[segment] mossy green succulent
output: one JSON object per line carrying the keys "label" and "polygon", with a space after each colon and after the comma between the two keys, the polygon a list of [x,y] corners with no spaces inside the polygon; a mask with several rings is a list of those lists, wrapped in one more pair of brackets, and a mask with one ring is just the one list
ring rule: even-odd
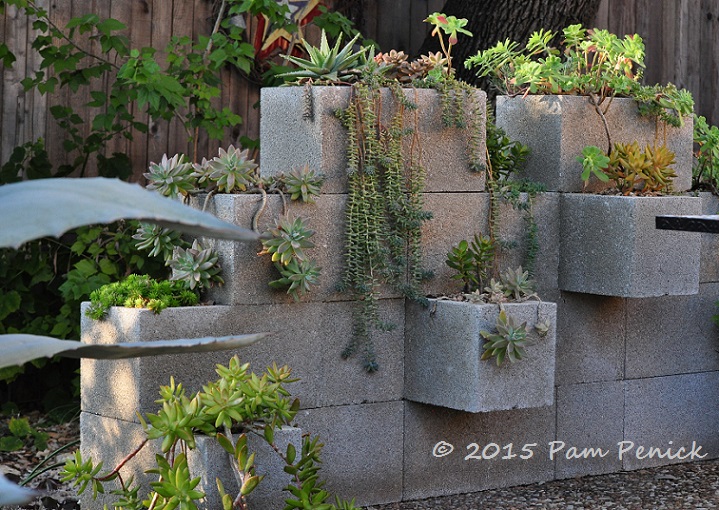
{"label": "mossy green succulent", "polygon": [[159,281],[144,275],[131,274],[121,281],[104,285],[90,294],[90,305],[85,313],[90,317],[97,320],[105,317],[110,307],[115,306],[121,306],[133,308],[147,308],[158,314],[167,307],[184,306],[191,306],[197,304],[199,300],[197,292],[187,289],[183,282],[163,280]]}

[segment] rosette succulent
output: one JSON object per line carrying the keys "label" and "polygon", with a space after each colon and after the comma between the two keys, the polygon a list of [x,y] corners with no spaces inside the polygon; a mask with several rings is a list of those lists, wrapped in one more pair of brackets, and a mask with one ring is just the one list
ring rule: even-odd
{"label": "rosette succulent", "polygon": [[195,189],[196,182],[195,178],[193,165],[186,160],[184,155],[177,154],[169,160],[164,153],[160,163],[151,162],[149,167],[149,171],[143,175],[148,179],[147,189],[155,190],[164,195],[170,197],[186,196]]}
{"label": "rosette succulent", "polygon": [[191,247],[185,249],[180,247],[176,248],[172,259],[168,264],[172,270],[171,280],[176,280],[184,282],[187,287],[192,290],[196,288],[205,288],[209,287],[214,283],[222,284],[224,282],[220,275],[221,269],[218,263],[218,255],[213,249],[203,249],[195,239]]}
{"label": "rosette succulent", "polygon": [[323,29],[321,36],[321,42],[319,47],[315,47],[303,39],[302,43],[308,55],[308,59],[283,54],[284,58],[298,66],[298,70],[278,75],[289,81],[306,81],[345,82],[355,79],[358,74],[355,69],[363,64],[368,48],[363,47],[353,52],[353,46],[359,37],[359,33],[341,49],[342,34],[338,38],[336,44],[332,47],[328,45],[326,34]]}

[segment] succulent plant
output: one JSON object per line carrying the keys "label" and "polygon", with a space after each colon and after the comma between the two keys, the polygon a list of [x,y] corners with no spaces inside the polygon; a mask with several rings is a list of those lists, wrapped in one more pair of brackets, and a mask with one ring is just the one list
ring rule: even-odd
{"label": "succulent plant", "polygon": [[172,270],[171,280],[175,280],[182,281],[191,290],[210,287],[214,283],[222,284],[224,282],[220,275],[221,269],[218,263],[218,255],[213,249],[203,249],[196,239],[190,248],[186,248],[177,247],[169,264]]}
{"label": "succulent plant", "polygon": [[460,241],[457,246],[453,247],[447,255],[446,265],[458,272],[451,278],[462,281],[464,285],[463,292],[469,293],[482,288],[483,283],[487,275],[493,260],[494,250],[494,244],[491,238],[476,234],[471,242],[464,240]]}
{"label": "succulent plant", "polygon": [[502,283],[492,278],[490,281],[488,286],[484,288],[485,295],[483,294],[487,302],[497,304],[508,301],[507,297],[505,293],[505,289]]}
{"label": "succulent plant", "polygon": [[643,150],[639,147],[638,142],[630,144],[615,143],[609,158],[608,166],[604,170],[608,177],[616,182],[618,188],[624,194],[628,194],[634,191],[644,193],[670,191],[672,181],[676,174],[671,166],[675,161],[675,155],[665,146],[652,147],[648,146]]}
{"label": "succulent plant", "polygon": [[308,260],[303,250],[315,246],[309,239],[315,232],[307,227],[303,219],[299,217],[293,218],[290,214],[286,214],[279,217],[276,221],[275,227],[267,230],[262,236],[262,241],[263,249],[259,255],[270,254],[273,262],[278,262],[285,267],[293,260],[301,261]]}
{"label": "succulent plant", "polygon": [[187,196],[195,187],[196,180],[194,174],[194,169],[192,164],[187,162],[184,155],[177,154],[169,160],[166,154],[162,157],[160,164],[152,162],[149,167],[149,172],[143,174],[148,180],[147,189],[156,190],[162,194],[169,197]]}
{"label": "succulent plant", "polygon": [[149,255],[153,257],[162,256],[166,262],[172,259],[174,248],[183,244],[181,233],[168,228],[164,228],[156,224],[141,222],[136,232],[132,237],[136,240],[135,246],[141,250],[150,250]]}
{"label": "succulent plant", "polygon": [[349,81],[357,77],[356,67],[362,65],[368,48],[364,47],[357,51],[353,51],[353,46],[359,37],[359,33],[343,47],[340,48],[342,38],[341,33],[333,47],[329,46],[325,31],[322,30],[320,47],[315,47],[303,39],[302,43],[308,55],[308,59],[283,54],[284,58],[298,66],[298,70],[279,75],[287,80],[300,82],[308,80],[332,82],[342,82]]}
{"label": "succulent plant", "polygon": [[199,180],[203,182],[207,181],[215,183],[218,192],[229,193],[236,191],[246,191],[248,187],[257,181],[256,170],[258,166],[253,159],[249,158],[249,149],[241,150],[230,145],[226,151],[222,148],[219,149],[219,155],[206,163],[203,170],[195,171],[195,175],[199,175]]}
{"label": "succulent plant", "polygon": [[530,279],[528,271],[524,271],[520,265],[517,269],[508,269],[505,273],[501,275],[501,283],[504,288],[505,295],[509,298],[515,301],[522,301],[536,296],[534,289],[534,282]]}
{"label": "succulent plant", "polygon": [[286,266],[276,262],[275,266],[282,276],[280,279],[269,282],[270,287],[277,289],[282,289],[287,288],[287,294],[291,295],[295,301],[299,301],[300,297],[310,291],[312,285],[318,285],[320,273],[320,268],[316,266],[315,262],[311,260],[302,260],[292,259]]}
{"label": "succulent plant", "polygon": [[155,313],[160,313],[164,308],[178,306],[189,306],[197,304],[198,298],[196,293],[187,289],[182,283],[165,280],[155,280],[146,275],[131,274],[121,281],[107,284],[97,289],[90,294],[90,305],[85,313],[90,317],[97,320],[104,318],[111,306],[120,306],[136,308],[148,308]]}
{"label": "succulent plant", "polygon": [[303,167],[295,168],[288,174],[283,176],[284,185],[292,200],[296,200],[300,199],[306,203],[314,203],[314,197],[320,196],[320,190],[321,186],[324,181],[324,176],[321,174],[317,174],[314,170],[309,168],[309,164]]}
{"label": "succulent plant", "polygon": [[484,351],[480,359],[485,360],[495,358],[499,367],[506,359],[512,362],[522,359],[526,354],[524,349],[527,343],[528,330],[526,322],[518,324],[513,317],[507,315],[505,310],[501,310],[496,323],[496,333],[491,333],[484,330],[480,331],[481,336],[485,339]]}

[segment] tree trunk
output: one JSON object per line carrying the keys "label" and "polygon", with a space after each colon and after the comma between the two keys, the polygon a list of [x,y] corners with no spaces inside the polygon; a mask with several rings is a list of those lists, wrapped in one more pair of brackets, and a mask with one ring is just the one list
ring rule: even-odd
{"label": "tree trunk", "polygon": [[[459,78],[488,90],[486,83],[480,83],[474,73],[465,69],[464,61],[470,56],[508,38],[524,45],[532,32],[541,28],[558,31],[571,24],[582,23],[585,27],[595,18],[601,0],[496,0],[492,1],[462,0],[447,0],[443,10],[445,14],[468,19],[467,29],[474,34],[472,38],[459,34],[459,43],[452,49],[453,64]],[[420,50],[421,55],[431,51],[439,51],[439,44],[436,37],[427,36]]]}

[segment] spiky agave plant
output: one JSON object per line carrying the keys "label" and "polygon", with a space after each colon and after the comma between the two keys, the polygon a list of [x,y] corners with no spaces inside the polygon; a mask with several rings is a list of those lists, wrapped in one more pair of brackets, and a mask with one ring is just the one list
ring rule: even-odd
{"label": "spiky agave plant", "polygon": [[367,51],[369,47],[363,47],[357,51],[353,51],[353,46],[361,34],[358,34],[344,46],[340,48],[342,37],[341,33],[333,47],[329,46],[324,29],[321,35],[321,42],[319,48],[309,44],[305,39],[301,41],[308,55],[308,59],[283,54],[282,57],[298,66],[298,70],[278,75],[288,81],[304,82],[308,80],[326,82],[343,82],[350,81],[356,78],[358,73],[351,72],[362,64]]}
{"label": "spiky agave plant", "polygon": [[196,182],[193,165],[187,161],[184,155],[178,154],[169,159],[165,153],[159,163],[151,162],[149,167],[149,171],[143,175],[148,179],[147,189],[155,190],[164,195],[170,197],[186,196],[195,189]]}

